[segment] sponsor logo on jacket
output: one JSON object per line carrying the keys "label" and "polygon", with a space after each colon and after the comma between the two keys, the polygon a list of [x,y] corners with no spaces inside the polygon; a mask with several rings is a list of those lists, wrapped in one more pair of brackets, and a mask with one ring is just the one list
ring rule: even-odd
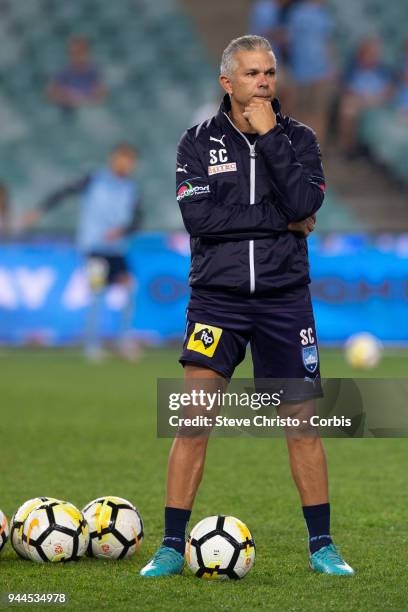
{"label": "sponsor logo on jacket", "polygon": [[230,162],[232,163],[227,163],[208,167],[208,174],[211,175],[219,173],[230,172],[236,172],[237,170],[237,166],[235,162]]}
{"label": "sponsor logo on jacket", "polygon": [[[183,182],[178,186],[177,191],[177,201],[181,202],[180,201],[187,197],[191,197],[197,195],[206,194],[210,194],[210,185],[200,185],[194,186],[190,181],[195,179],[190,179]],[[202,177],[195,177],[199,179]]]}

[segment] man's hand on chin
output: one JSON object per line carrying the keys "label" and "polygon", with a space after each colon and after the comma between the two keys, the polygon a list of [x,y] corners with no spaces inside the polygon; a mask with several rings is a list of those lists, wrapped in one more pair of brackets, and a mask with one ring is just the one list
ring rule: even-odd
{"label": "man's hand on chin", "polygon": [[272,108],[271,102],[270,98],[254,97],[249,104],[245,108],[243,114],[251,126],[259,135],[263,135],[275,127],[277,123],[276,116]]}

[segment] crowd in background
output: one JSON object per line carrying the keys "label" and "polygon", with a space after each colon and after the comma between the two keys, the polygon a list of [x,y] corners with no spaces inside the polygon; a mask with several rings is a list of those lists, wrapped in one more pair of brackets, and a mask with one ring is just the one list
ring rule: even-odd
{"label": "crowd in background", "polygon": [[251,5],[248,28],[250,32],[268,38],[275,52],[278,62],[279,93],[285,112],[314,128],[323,147],[327,144],[329,134],[336,133],[340,150],[346,157],[353,157],[358,151],[357,125],[360,114],[366,109],[387,104],[395,109],[398,120],[408,120],[408,42],[401,51],[401,58],[397,66],[386,66],[382,43],[378,35],[371,35],[360,40],[348,65],[343,66],[336,50],[334,34],[335,24],[331,11],[325,0],[254,0]]}
{"label": "crowd in background", "polygon": [[[325,155],[330,151],[331,145],[346,158],[353,158],[361,153],[358,137],[359,118],[367,109],[385,106],[395,112],[395,121],[408,122],[408,40],[401,50],[397,65],[389,66],[384,59],[384,47],[379,35],[371,35],[359,40],[348,60],[343,58],[336,48],[336,25],[334,16],[326,0],[251,0],[247,32],[264,36],[270,41],[278,62],[278,92],[284,112],[314,128]],[[49,76],[44,93],[47,103],[60,108],[63,122],[75,117],[78,108],[106,102],[107,88],[103,73],[105,66],[97,66],[93,57],[91,45],[87,37],[76,35],[66,41],[67,59],[54,74]],[[10,232],[11,218],[7,185],[0,183],[0,238]],[[199,123],[217,111],[213,100],[198,107],[190,124]]]}
{"label": "crowd in background", "polygon": [[[51,76],[44,93],[48,102],[60,108],[64,120],[74,117],[76,110],[83,106],[103,102],[106,95],[106,88],[101,71],[93,61],[91,47],[87,38],[82,36],[74,36],[67,41],[67,57],[65,65],[60,68],[57,73]],[[0,240],[5,240],[10,233],[25,229],[25,217],[15,220],[13,228],[7,184],[0,180]]]}
{"label": "crowd in background", "polygon": [[[311,126],[315,131],[324,150],[331,134],[337,134],[337,146],[346,157],[353,157],[358,151],[357,125],[360,114],[366,109],[386,104],[392,106],[401,120],[406,120],[408,116],[408,41],[402,50],[399,65],[390,67],[385,64],[382,42],[378,36],[372,35],[360,40],[348,65],[343,66],[335,45],[335,21],[326,0],[253,0],[250,8],[248,32],[269,38],[279,65],[279,92],[284,112]],[[100,69],[93,63],[89,41],[83,37],[75,36],[67,43],[67,63],[51,78],[46,91],[48,100],[61,108],[66,116],[73,115],[76,108],[88,104],[103,102],[106,93],[106,89]],[[208,104],[197,117],[197,123],[207,111]]]}

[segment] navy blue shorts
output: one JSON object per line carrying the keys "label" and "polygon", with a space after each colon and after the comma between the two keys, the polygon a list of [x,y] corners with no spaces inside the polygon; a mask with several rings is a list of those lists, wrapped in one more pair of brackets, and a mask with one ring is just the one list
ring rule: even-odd
{"label": "navy blue shorts", "polygon": [[86,255],[88,259],[94,259],[101,260],[106,266],[106,271],[105,284],[109,285],[117,283],[123,276],[129,274],[129,268],[126,260],[124,256],[118,255],[114,255],[97,252],[92,252]]}
{"label": "navy blue shorts", "polygon": [[206,367],[219,373],[227,379],[232,378],[235,368],[244,360],[248,343],[251,348],[254,379],[284,379],[286,383],[286,400],[294,402],[323,396],[320,381],[319,355],[314,318],[312,308],[302,308],[277,309],[272,312],[259,312],[255,313],[243,312],[208,312],[196,309],[187,311],[187,322],[182,354],[179,361],[183,366],[187,363]]}

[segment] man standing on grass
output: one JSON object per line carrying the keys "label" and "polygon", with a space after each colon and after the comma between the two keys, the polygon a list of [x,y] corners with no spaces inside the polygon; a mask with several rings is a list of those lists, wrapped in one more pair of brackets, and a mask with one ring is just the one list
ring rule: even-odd
{"label": "man standing on grass", "polygon": [[[306,238],[314,228],[315,214],[323,202],[325,185],[319,147],[312,129],[282,114],[276,97],[276,60],[268,41],[260,36],[244,36],[231,42],[222,55],[220,82],[226,93],[216,116],[186,132],[179,144],[177,166],[177,196],[185,226],[191,237],[192,261],[190,275],[191,295],[184,346],[180,361],[184,367],[187,388],[201,381],[206,390],[224,388],[237,366],[244,358],[248,341],[251,347],[255,379],[284,379],[284,403],[278,415],[292,416],[307,422],[315,411],[315,398],[321,396],[318,347],[308,284],[310,280]],[[316,431],[307,427],[286,436],[292,473],[299,492],[309,535],[309,561],[312,569],[321,573],[351,575],[355,572],[340,556],[330,537],[330,511],[326,460],[321,440]],[[203,472],[208,435],[190,437],[176,436],[169,456],[165,517],[165,531],[162,545],[141,572],[142,576],[162,576],[182,573],[184,559],[185,531]]]}
{"label": "man standing on grass", "polygon": [[137,152],[131,144],[124,142],[114,147],[110,154],[107,166],[96,170],[64,186],[48,195],[36,210],[28,211],[25,215],[23,223],[27,226],[35,224],[42,216],[62,203],[68,196],[81,196],[77,236],[78,248],[85,257],[90,300],[84,331],[84,348],[86,358],[93,362],[100,362],[106,356],[102,346],[101,313],[106,287],[114,285],[121,287],[124,296],[121,313],[121,318],[118,342],[118,352],[124,359],[135,361],[140,355],[139,347],[131,336],[131,327],[134,311],[135,282],[128,265],[126,258],[129,236],[139,228],[141,217],[139,187],[131,177],[137,163]]}

